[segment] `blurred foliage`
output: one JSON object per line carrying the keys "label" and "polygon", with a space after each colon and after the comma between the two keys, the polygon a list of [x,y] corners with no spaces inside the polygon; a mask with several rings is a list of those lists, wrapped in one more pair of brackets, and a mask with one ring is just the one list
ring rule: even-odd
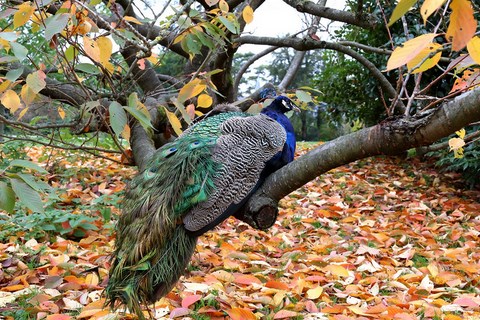
{"label": "blurred foliage", "polygon": [[[466,144],[464,148],[463,158],[455,158],[454,153],[446,148],[438,151],[427,153],[427,156],[433,157],[437,159],[436,165],[444,171],[447,171],[460,173],[467,184],[470,188],[480,187],[480,140],[477,138]],[[476,125],[466,130],[467,134],[478,131],[480,130],[480,125]],[[445,141],[448,141],[446,137]]]}

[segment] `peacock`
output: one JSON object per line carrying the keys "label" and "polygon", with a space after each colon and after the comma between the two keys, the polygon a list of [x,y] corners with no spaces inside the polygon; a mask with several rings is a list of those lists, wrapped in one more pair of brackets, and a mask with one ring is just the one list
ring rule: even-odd
{"label": "peacock", "polygon": [[257,115],[240,112],[229,104],[214,108],[214,113],[190,127],[173,142],[165,145],[157,150],[144,170],[132,179],[126,192],[121,215],[116,227],[116,240],[106,293],[107,303],[114,309],[122,305],[143,320],[142,306],[153,303],[170,292],[186,268],[194,252],[197,238],[240,210],[269,174],[293,160],[295,149],[295,138],[293,127],[285,113],[298,107],[286,96],[278,96]]}

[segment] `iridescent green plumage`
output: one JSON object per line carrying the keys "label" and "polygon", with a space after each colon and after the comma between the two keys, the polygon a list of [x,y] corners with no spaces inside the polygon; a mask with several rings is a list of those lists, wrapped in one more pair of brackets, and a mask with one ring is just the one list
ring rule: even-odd
{"label": "iridescent green plumage", "polygon": [[197,237],[215,226],[242,206],[245,199],[257,183],[266,162],[282,149],[286,139],[286,132],[280,124],[266,115],[249,115],[237,112],[226,112],[209,117],[192,126],[174,142],[168,144],[157,150],[144,171],[140,172],[130,183],[124,200],[122,214],[117,226],[117,240],[108,285],[106,289],[107,303],[115,308],[122,304],[143,319],[142,306],[152,303],[169,292],[183,273],[188,264],[195,249]]}
{"label": "iridescent green plumage", "polygon": [[138,174],[129,184],[123,205],[123,213],[117,225],[116,249],[110,273],[110,277],[106,292],[108,302],[113,308],[119,301],[138,315],[141,315],[141,304],[147,304],[168,293],[181,275],[188,264],[195,248],[197,238],[187,234],[186,230],[180,225],[182,214],[207,198],[212,191],[214,177],[220,170],[221,164],[212,160],[212,150],[220,134],[219,125],[227,119],[234,117],[245,117],[244,113],[230,112],[210,117],[192,127],[175,141],[157,150],[144,171]]}

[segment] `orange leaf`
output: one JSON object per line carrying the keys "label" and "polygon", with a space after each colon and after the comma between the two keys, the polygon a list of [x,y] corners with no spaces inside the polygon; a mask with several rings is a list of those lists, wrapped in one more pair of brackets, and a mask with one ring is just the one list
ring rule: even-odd
{"label": "orange leaf", "polygon": [[447,41],[452,42],[452,50],[457,51],[461,50],[471,40],[475,33],[477,26],[477,22],[473,15],[473,9],[469,0],[453,0],[450,5],[452,12],[450,16],[450,23],[447,30],[446,37]]}
{"label": "orange leaf", "polygon": [[275,289],[284,290],[288,290],[288,288],[287,284],[284,283],[279,281],[271,280],[269,282],[268,280],[265,284],[266,287]]}
{"label": "orange leaf", "polygon": [[200,300],[203,297],[200,295],[192,295],[188,296],[183,299],[181,304],[183,308],[187,308],[191,305]]}
{"label": "orange leaf", "polygon": [[12,292],[20,290],[25,288],[25,285],[21,285],[19,284],[17,285],[13,285],[4,287],[0,289],[2,291]]}
{"label": "orange leaf", "polygon": [[251,285],[252,283],[261,284],[262,282],[256,277],[252,275],[238,275],[240,276],[236,276],[234,282],[240,284]]}
{"label": "orange leaf", "polygon": [[87,36],[84,36],[83,38],[84,50],[88,57],[90,57],[93,61],[101,63],[101,57],[100,48],[95,40],[92,39]]}
{"label": "orange leaf", "polygon": [[328,306],[321,309],[321,312],[326,313],[331,313],[336,314],[341,313],[347,308],[344,306],[339,305],[335,305],[330,307]]}
{"label": "orange leaf", "polygon": [[228,315],[233,319],[231,320],[255,320],[257,319],[255,315],[249,309],[241,308],[233,308],[227,311]]}

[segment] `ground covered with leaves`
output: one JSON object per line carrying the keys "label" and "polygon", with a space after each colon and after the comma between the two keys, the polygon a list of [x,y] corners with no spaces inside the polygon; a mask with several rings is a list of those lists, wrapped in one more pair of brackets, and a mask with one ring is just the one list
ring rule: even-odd
{"label": "ground covered with leaves", "polygon": [[[479,319],[480,312],[480,192],[466,189],[457,175],[437,172],[432,164],[422,163],[415,159],[396,159],[379,157],[360,161],[331,171],[314,180],[281,201],[280,215],[275,225],[266,232],[256,230],[231,218],[220,227],[200,238],[194,258],[186,274],[171,293],[151,307],[156,319],[351,319]],[[134,173],[133,169],[99,159],[79,158],[64,153],[52,154],[45,160],[46,149],[34,148],[27,153],[34,162],[41,159],[51,174],[43,178],[57,190],[58,199],[49,204],[49,209],[40,217],[17,213],[11,224],[2,223],[0,250],[0,319],[135,319],[132,315],[110,313],[103,305],[102,291],[108,280],[109,257],[114,243],[113,225],[125,183]]]}

